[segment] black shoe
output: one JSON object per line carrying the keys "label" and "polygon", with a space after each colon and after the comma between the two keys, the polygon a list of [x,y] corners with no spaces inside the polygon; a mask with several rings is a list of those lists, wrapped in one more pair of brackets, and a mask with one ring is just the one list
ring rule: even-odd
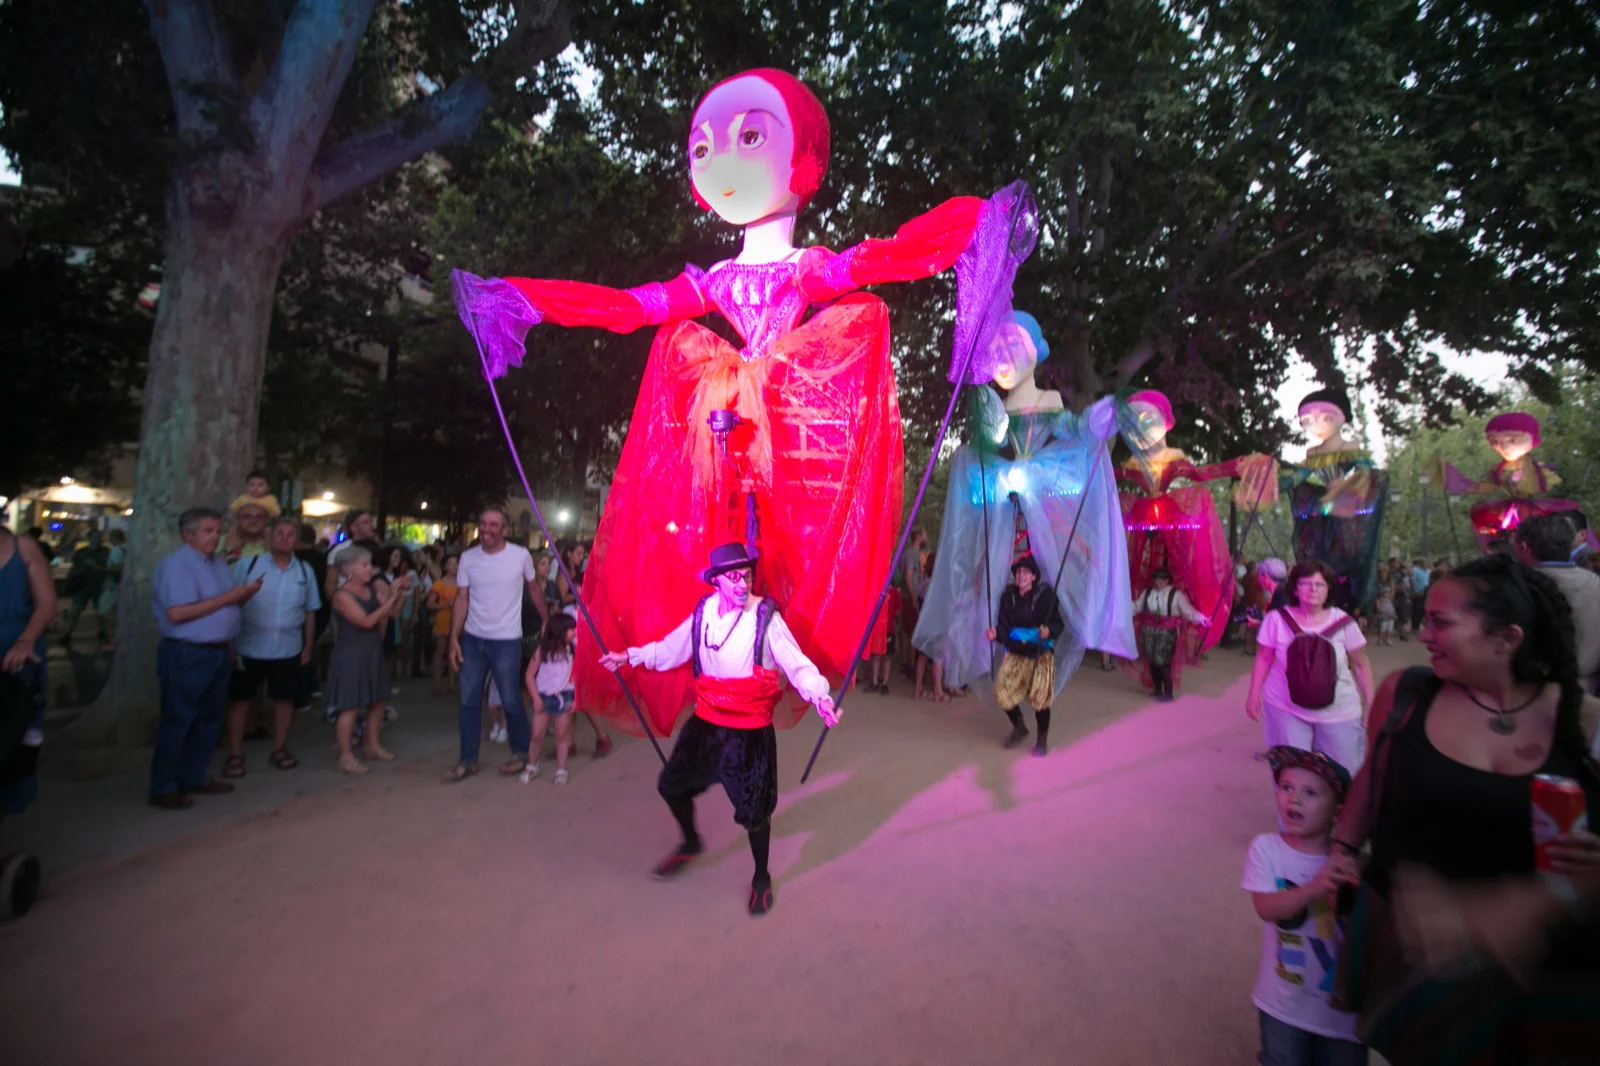
{"label": "black shoe", "polygon": [[194,806],[194,800],[189,796],[181,792],[172,792],[152,797],[149,801],[150,805],[164,810],[177,810],[186,809]]}
{"label": "black shoe", "polygon": [[1014,749],[1025,743],[1029,736],[1029,731],[1024,727],[1015,727],[1010,736],[1003,742],[1003,747],[1007,749]]}
{"label": "black shoe", "polygon": [[749,902],[749,912],[752,917],[758,917],[767,914],[773,907],[775,900],[775,895],[770,880],[753,882]]}
{"label": "black shoe", "polygon": [[652,875],[655,880],[666,881],[677,877],[703,850],[703,845],[699,843],[683,844],[654,868]]}
{"label": "black shoe", "polygon": [[1045,739],[1040,738],[1036,743],[1032,751],[1033,757],[1045,757],[1048,753],[1048,746]]}
{"label": "black shoe", "polygon": [[209,779],[190,789],[187,792],[204,795],[221,795],[235,792],[235,786],[230,783]]}

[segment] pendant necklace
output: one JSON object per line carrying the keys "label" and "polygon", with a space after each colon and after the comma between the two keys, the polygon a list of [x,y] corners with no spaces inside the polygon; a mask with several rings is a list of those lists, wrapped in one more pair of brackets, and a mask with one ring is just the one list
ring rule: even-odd
{"label": "pendant necklace", "polygon": [[731,637],[743,615],[743,610],[736,610],[734,614],[733,622],[720,642],[712,643],[710,639],[711,631],[710,620],[707,621],[703,638],[703,646],[707,649],[714,652],[720,651]]}
{"label": "pendant necklace", "polygon": [[1458,685],[1477,706],[1495,716],[1489,723],[1491,730],[1500,736],[1508,736],[1516,733],[1519,727],[1517,720],[1511,716],[1528,708],[1538,700],[1543,691],[1543,685],[1539,686],[1531,697],[1520,705],[1510,708],[1497,708],[1483,702],[1469,686]]}

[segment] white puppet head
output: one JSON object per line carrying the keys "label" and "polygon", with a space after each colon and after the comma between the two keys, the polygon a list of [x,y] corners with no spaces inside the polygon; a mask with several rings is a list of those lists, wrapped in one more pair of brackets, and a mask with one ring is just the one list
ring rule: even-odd
{"label": "white puppet head", "polygon": [[1506,462],[1513,463],[1521,459],[1541,443],[1541,427],[1536,417],[1522,412],[1511,412],[1492,417],[1485,427],[1485,435],[1488,443]]}
{"label": "white puppet head", "polygon": [[997,329],[990,345],[991,365],[995,366],[993,382],[1009,392],[1033,376],[1038,364],[1048,357],[1050,349],[1037,320],[1027,312],[1013,311],[1010,322]]}
{"label": "white puppet head", "polygon": [[827,169],[830,131],[825,110],[812,92],[788,73],[770,67],[743,72],[712,87],[696,106],[688,142],[690,177],[696,201],[731,225],[746,226],[771,217],[796,213],[816,192]]}
{"label": "white puppet head", "polygon": [[1176,423],[1169,399],[1161,392],[1154,390],[1142,390],[1132,394],[1128,400],[1128,407],[1136,423],[1138,443],[1142,451],[1154,451],[1164,446],[1167,436]]}
{"label": "white puppet head", "polygon": [[1351,407],[1348,395],[1341,389],[1319,389],[1307,395],[1298,406],[1298,417],[1302,428],[1312,440],[1313,445],[1323,444],[1340,437],[1342,428],[1351,421]]}

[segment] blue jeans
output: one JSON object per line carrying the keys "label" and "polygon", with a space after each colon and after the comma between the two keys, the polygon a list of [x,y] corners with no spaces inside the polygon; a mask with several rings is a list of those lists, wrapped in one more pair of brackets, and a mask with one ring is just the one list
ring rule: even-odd
{"label": "blue jeans", "polygon": [[1355,1042],[1326,1037],[1299,1029],[1258,1009],[1260,1021],[1261,1049],[1258,1061],[1262,1066],[1367,1066],[1368,1051],[1365,1045]]}
{"label": "blue jeans", "polygon": [[492,675],[501,698],[505,715],[509,744],[513,756],[527,757],[531,742],[531,727],[522,702],[521,643],[518,639],[490,640],[463,633],[460,639],[463,660],[460,671],[459,727],[460,731],[460,764],[467,766],[476,765],[479,753],[482,703],[486,679]]}
{"label": "blue jeans", "polygon": [[152,798],[197,787],[206,780],[222,723],[231,668],[227,646],[205,646],[163,638],[158,649],[157,666],[161,707],[160,719],[151,766],[150,794]]}

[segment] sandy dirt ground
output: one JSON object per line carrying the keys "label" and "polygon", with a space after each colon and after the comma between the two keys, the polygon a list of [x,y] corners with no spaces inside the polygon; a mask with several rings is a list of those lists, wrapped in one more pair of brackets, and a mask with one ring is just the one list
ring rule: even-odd
{"label": "sandy dirt ground", "polygon": [[[807,786],[798,780],[818,728],[815,718],[779,738],[781,799],[772,841],[778,904],[761,920],[745,914],[749,853],[720,792],[703,796],[698,810],[709,852],[680,882],[655,884],[647,872],[676,840],[672,821],[654,791],[655,757],[645,742],[628,742],[602,763],[580,757],[567,787],[482,776],[449,788],[437,780],[454,759],[437,745],[360,779],[237,809],[237,816],[56,880],[31,915],[0,929],[0,1058],[9,1066],[174,1064],[456,1066],[468,1063],[824,1064],[1240,1064],[1256,1061],[1256,1017],[1249,1001],[1261,928],[1238,884],[1247,842],[1274,824],[1260,733],[1242,714],[1248,659],[1218,649],[1169,706],[1148,702],[1121,674],[1082,669],[1057,703],[1049,758],[1001,750],[1004,717],[977,698],[940,704],[856,693]],[[1421,658],[1414,644],[1373,651],[1379,676]],[[111,825],[184,816],[147,809],[126,794]],[[447,734],[452,707],[416,701],[436,720],[434,739]]]}

